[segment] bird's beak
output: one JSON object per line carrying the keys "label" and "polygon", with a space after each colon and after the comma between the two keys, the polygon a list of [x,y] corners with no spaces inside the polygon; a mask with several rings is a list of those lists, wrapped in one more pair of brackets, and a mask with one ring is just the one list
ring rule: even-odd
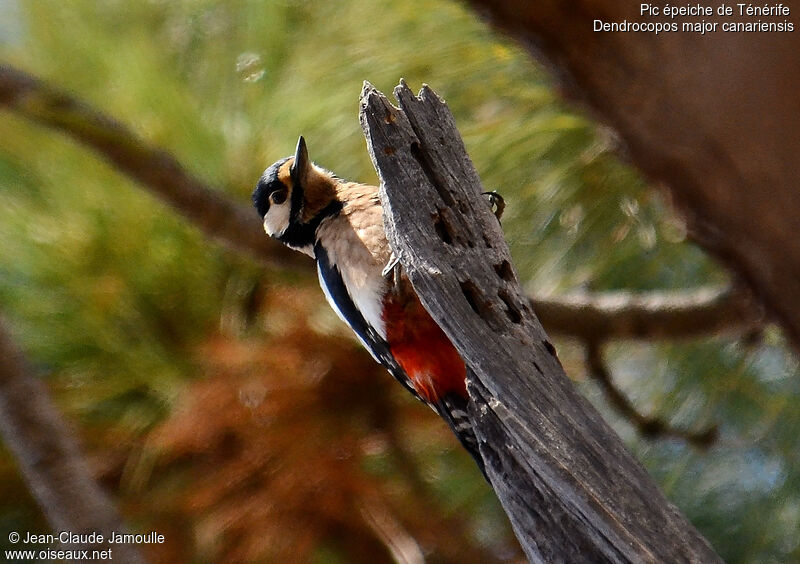
{"label": "bird's beak", "polygon": [[292,166],[292,171],[299,177],[303,176],[310,166],[310,162],[306,144],[303,136],[300,136],[298,140],[294,157],[294,162]]}

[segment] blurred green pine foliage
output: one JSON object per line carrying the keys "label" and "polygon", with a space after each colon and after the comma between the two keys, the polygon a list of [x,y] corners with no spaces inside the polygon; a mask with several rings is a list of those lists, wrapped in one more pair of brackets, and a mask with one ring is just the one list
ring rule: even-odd
{"label": "blurred green pine foliage", "polygon": [[[727,273],[688,241],[682,223],[640,176],[619,161],[613,136],[560,100],[548,78],[519,48],[493,33],[461,4],[439,0],[232,1],[188,0],[180,1],[0,0],[0,57],[67,90],[131,126],[139,135],[173,153],[193,172],[244,203],[264,166],[290,153],[299,134],[306,136],[313,160],[346,178],[375,181],[357,118],[357,97],[365,78],[387,93],[403,76],[413,88],[427,82],[448,101],[486,188],[501,190],[509,204],[503,224],[519,270],[532,292],[557,293],[574,289],[685,289],[727,282]],[[262,269],[206,241],[199,232],[92,154],[65,137],[3,113],[0,123],[0,305],[23,346],[53,389],[60,406],[77,423],[99,471],[115,463],[122,472],[108,483],[124,498],[140,492],[142,480],[165,488],[158,475],[141,477],[141,449],[148,433],[169,417],[181,396],[201,378],[198,350],[215,333],[269,341],[281,322],[271,315],[248,325],[241,316],[264,279],[313,286],[313,278]],[[673,440],[645,440],[608,408],[597,388],[584,376],[578,344],[563,341],[559,347],[568,372],[615,426],[665,490],[730,563],[800,561],[799,371],[776,331],[769,330],[752,344],[718,338],[689,343],[617,344],[607,352],[616,381],[640,409],[686,429],[717,423],[722,431],[716,445],[703,452]],[[504,519],[464,455],[438,450],[416,453],[446,511],[472,513],[479,541],[492,548],[508,533]],[[41,518],[27,497],[9,488],[20,483],[8,454],[0,467],[0,520],[3,530],[42,530]],[[321,333],[342,331],[317,293],[312,324]],[[319,562],[337,562],[336,547],[319,546]],[[148,526],[147,508],[137,512],[135,526]],[[377,476],[388,470],[373,459]]]}

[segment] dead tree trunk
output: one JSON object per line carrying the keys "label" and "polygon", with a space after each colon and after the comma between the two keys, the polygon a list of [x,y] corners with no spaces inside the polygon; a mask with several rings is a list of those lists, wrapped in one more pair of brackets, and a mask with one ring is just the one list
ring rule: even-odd
{"label": "dead tree trunk", "polygon": [[468,387],[473,403],[471,413],[488,475],[531,562],[716,562],[720,560],[691,524],[667,501],[647,473],[588,402],[573,388],[519,285],[502,232],[482,193],[481,185],[445,103],[426,87],[417,98],[403,83],[394,91],[401,108],[394,108],[383,95],[367,84],[361,97],[361,120],[374,164],[382,180],[381,195],[390,243],[426,308],[451,339],[469,367]]}

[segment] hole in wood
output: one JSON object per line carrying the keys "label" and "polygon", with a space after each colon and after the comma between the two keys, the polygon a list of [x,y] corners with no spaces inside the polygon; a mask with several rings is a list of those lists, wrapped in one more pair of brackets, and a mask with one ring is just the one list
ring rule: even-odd
{"label": "hole in wood", "polygon": [[470,306],[477,315],[487,322],[492,322],[492,315],[490,307],[484,298],[481,291],[475,283],[470,280],[465,280],[467,281],[460,282],[461,290]]}
{"label": "hole in wood", "polygon": [[498,276],[504,281],[511,282],[515,279],[511,265],[508,260],[504,260],[499,264],[494,265],[494,268]]}
{"label": "hole in wood", "polygon": [[543,344],[544,348],[546,349],[548,353],[557,358],[557,353],[555,347],[549,341],[545,340],[544,339]]}
{"label": "hole in wood", "polygon": [[485,247],[490,249],[493,248],[492,244],[489,238],[485,232],[482,235]]}
{"label": "hole in wood", "polygon": [[433,214],[434,229],[439,237],[445,244],[449,245],[453,245],[453,239],[451,234],[450,227],[443,218],[441,214],[437,212],[438,213]]}
{"label": "hole in wood", "polygon": [[390,156],[394,155],[396,153],[396,149],[395,148],[390,146],[386,146],[384,149],[384,151],[385,155]]}
{"label": "hole in wood", "polygon": [[518,307],[514,303],[514,301],[510,294],[504,289],[500,289],[497,294],[499,299],[505,304],[506,308],[505,313],[509,320],[513,323],[517,324],[521,323],[522,315]]}
{"label": "hole in wood", "polygon": [[476,314],[481,315],[478,305],[478,301],[480,297],[477,287],[475,286],[473,282],[468,280],[469,281],[461,282],[460,284],[462,291],[468,303],[473,310]]}

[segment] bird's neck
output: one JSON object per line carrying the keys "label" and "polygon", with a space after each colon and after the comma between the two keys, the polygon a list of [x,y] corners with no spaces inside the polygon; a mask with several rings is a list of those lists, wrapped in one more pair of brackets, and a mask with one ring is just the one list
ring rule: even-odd
{"label": "bird's neck", "polygon": [[290,224],[289,227],[277,238],[283,243],[292,248],[313,256],[313,247],[317,238],[317,230],[323,221],[328,218],[336,215],[341,211],[343,206],[342,202],[337,199],[333,199],[313,216],[307,221],[297,221]]}

